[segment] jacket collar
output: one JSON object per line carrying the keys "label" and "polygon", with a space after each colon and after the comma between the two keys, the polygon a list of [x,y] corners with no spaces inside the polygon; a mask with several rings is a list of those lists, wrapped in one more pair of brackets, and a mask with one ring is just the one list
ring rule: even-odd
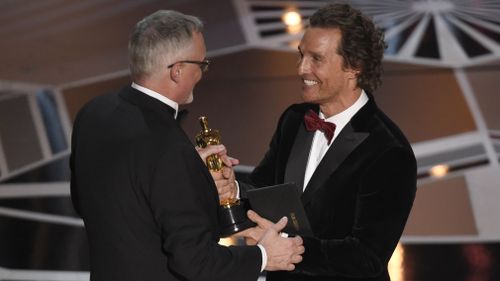
{"label": "jacket collar", "polygon": [[168,105],[164,103],[159,100],[145,94],[138,90],[131,87],[132,86],[128,86],[122,90],[119,94],[119,96],[131,103],[136,105],[146,110],[152,111],[163,116],[167,116],[171,119],[175,119],[176,110]]}

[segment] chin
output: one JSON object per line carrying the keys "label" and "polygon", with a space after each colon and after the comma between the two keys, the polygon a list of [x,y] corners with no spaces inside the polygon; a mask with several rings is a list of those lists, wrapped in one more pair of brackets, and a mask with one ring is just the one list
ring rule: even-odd
{"label": "chin", "polygon": [[189,104],[193,102],[194,98],[193,93],[191,93],[188,97],[183,103],[184,104]]}
{"label": "chin", "polygon": [[307,103],[315,103],[315,102],[317,99],[315,94],[313,93],[308,93],[303,91],[302,94],[302,100]]}

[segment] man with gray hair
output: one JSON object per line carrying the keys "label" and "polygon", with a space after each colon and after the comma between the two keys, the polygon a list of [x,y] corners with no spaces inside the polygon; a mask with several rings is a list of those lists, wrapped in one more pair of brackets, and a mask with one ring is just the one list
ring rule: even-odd
{"label": "man with gray hair", "polygon": [[223,146],[215,146],[198,153],[176,121],[178,105],[192,102],[194,87],[208,67],[200,19],[173,11],[159,11],[138,22],[130,39],[129,48],[132,85],[115,94],[98,97],[85,106],[75,118],[72,140],[71,169],[71,194],[75,208],[84,220],[90,247],[90,262],[91,280],[151,280],[256,280],[262,270],[293,270],[295,264],[301,261],[304,250],[301,238],[282,238],[278,232],[286,225],[286,219],[282,219],[261,236],[257,246],[241,246],[227,247],[219,245],[218,198],[214,182],[202,159],[208,153],[217,153],[231,165]]}

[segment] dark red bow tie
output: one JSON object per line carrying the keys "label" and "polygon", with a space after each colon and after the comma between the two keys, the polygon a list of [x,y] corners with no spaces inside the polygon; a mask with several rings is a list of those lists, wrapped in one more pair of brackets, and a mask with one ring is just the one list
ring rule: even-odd
{"label": "dark red bow tie", "polygon": [[319,130],[323,132],[328,141],[328,144],[330,144],[332,139],[333,139],[334,133],[336,126],[334,123],[327,122],[320,118],[313,110],[309,110],[305,115],[304,118],[305,126],[308,131],[314,131]]}

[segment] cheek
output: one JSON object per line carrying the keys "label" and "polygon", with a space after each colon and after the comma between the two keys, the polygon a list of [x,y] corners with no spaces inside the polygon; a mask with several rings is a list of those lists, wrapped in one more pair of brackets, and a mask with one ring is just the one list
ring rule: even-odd
{"label": "cheek", "polygon": [[196,83],[197,83],[201,80],[203,76],[202,71],[198,71],[196,75]]}
{"label": "cheek", "polygon": [[342,81],[342,75],[341,71],[333,68],[326,68],[325,66],[325,68],[318,70],[317,75],[321,81],[322,87],[334,87],[341,79]]}
{"label": "cheek", "polygon": [[327,66],[323,65],[321,66],[320,66],[312,68],[313,72],[314,75],[322,82],[323,82],[331,78],[332,76],[332,71]]}
{"label": "cheek", "polygon": [[194,89],[196,85],[201,79],[201,75],[196,74],[192,74],[194,75],[190,78],[189,83],[189,90],[190,90]]}
{"label": "cheek", "polygon": [[193,93],[192,91],[185,102],[185,104],[189,104],[193,102],[194,96],[193,98]]}

